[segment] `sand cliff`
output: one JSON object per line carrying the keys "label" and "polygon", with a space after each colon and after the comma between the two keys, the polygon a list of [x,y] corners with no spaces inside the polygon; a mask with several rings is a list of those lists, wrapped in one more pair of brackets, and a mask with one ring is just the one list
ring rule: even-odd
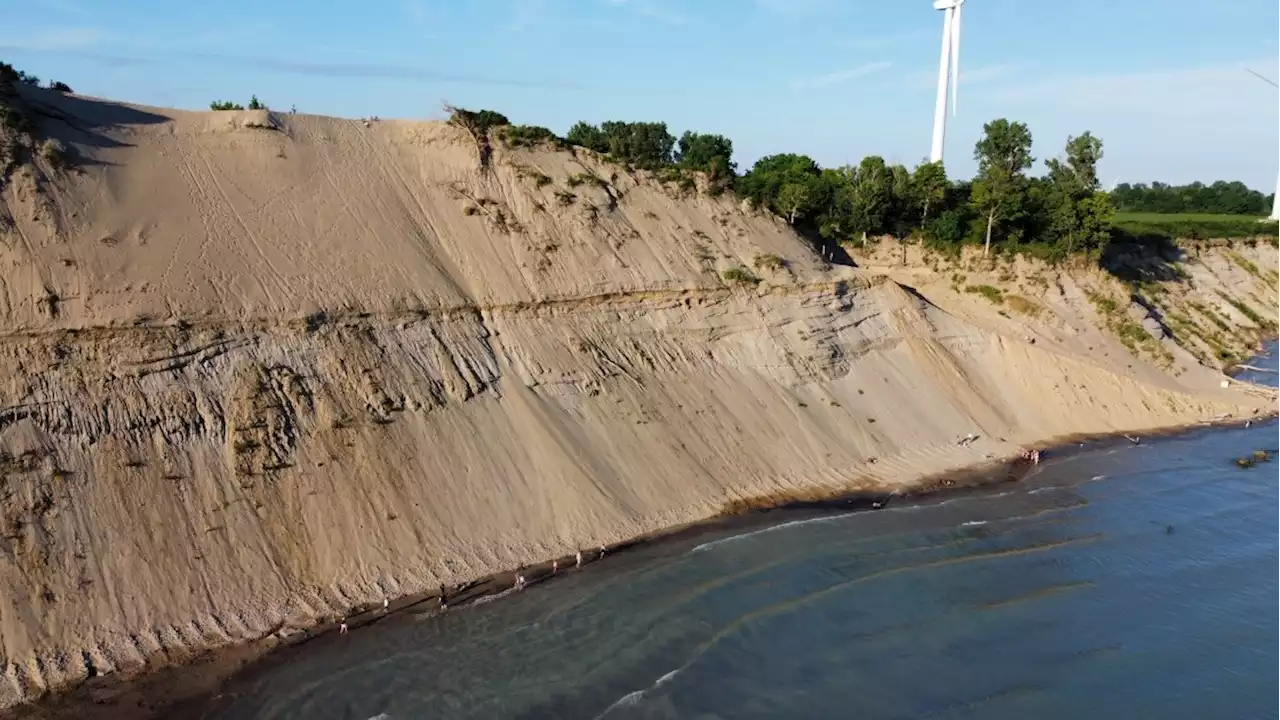
{"label": "sand cliff", "polygon": [[[1021,446],[1071,434],[1165,427],[1274,409],[1274,396],[1233,385],[1170,337],[1126,348],[1096,298],[1117,297],[1121,315],[1149,327],[1163,324],[1159,308],[1135,308],[1116,280],[1098,271],[971,265],[965,272],[868,252],[859,268],[827,266],[785,223],[722,198],[663,184],[580,151],[497,147],[490,168],[480,169],[474,144],[461,129],[434,123],[349,120],[259,112],[186,113],[36,92],[40,131],[70,147],[70,168],[36,158],[15,167],[0,197],[0,708],[76,683],[92,672],[132,671],[342,613],[353,605],[421,591],[714,515],[737,500],[845,490],[906,487],[926,474],[1011,455]],[[1168,309],[1222,320],[1221,342],[1239,351],[1243,331],[1259,328],[1231,299],[1276,318],[1273,246],[1208,249],[1166,284]],[[994,302],[965,289],[981,279],[1031,303]],[[725,282],[722,271],[740,265],[759,275],[760,284]]]}

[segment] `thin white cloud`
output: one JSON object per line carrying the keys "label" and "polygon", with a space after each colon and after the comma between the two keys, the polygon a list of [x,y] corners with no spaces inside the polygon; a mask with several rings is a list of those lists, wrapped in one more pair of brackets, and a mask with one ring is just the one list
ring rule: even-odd
{"label": "thin white cloud", "polygon": [[847,82],[881,72],[891,67],[892,63],[888,61],[875,61],[860,65],[856,67],[829,73],[815,77],[798,79],[792,82],[792,88],[797,89],[807,89],[827,87]]}
{"label": "thin white cloud", "polygon": [[98,28],[86,27],[54,27],[4,33],[0,38],[6,45],[30,50],[45,51],[84,49],[96,45],[104,39],[105,33]]}

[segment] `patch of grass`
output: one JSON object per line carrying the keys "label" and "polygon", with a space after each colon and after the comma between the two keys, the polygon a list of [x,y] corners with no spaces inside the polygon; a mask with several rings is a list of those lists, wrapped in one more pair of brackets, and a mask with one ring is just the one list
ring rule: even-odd
{"label": "patch of grass", "polygon": [[516,165],[515,168],[519,177],[534,181],[536,187],[541,188],[553,182],[552,178],[535,168],[523,165]]}
{"label": "patch of grass", "polygon": [[1261,279],[1262,276],[1257,266],[1253,263],[1237,253],[1228,249],[1225,254],[1229,260],[1243,269],[1252,276]]}
{"label": "patch of grass", "polygon": [[1154,341],[1154,339],[1146,329],[1139,324],[1131,320],[1124,320],[1116,325],[1115,331],[1121,342],[1131,349],[1135,349],[1145,343]]}
{"label": "patch of grass", "polygon": [[571,192],[562,190],[558,190],[554,193],[559,204],[563,206],[568,206],[573,204],[577,199],[577,195]]}
{"label": "patch of grass", "polygon": [[1252,216],[1187,213],[1168,214],[1158,213],[1117,213],[1114,222],[1115,230],[1135,236],[1161,236],[1172,239],[1185,239],[1192,240],[1221,238],[1225,239],[1234,238],[1275,237],[1278,232],[1277,223]]}
{"label": "patch of grass", "polygon": [[1255,310],[1243,302],[1236,299],[1221,291],[1217,291],[1217,294],[1226,302],[1247,318],[1258,328],[1269,329],[1276,327],[1276,323],[1259,315]]}
{"label": "patch of grass", "polygon": [[969,285],[964,288],[965,292],[968,293],[981,295],[994,304],[1004,304],[1004,298],[1003,291],[991,285],[981,284],[983,285]]}
{"label": "patch of grass", "polygon": [[1005,297],[1005,301],[1012,311],[1031,317],[1038,317],[1044,309],[1042,305],[1036,301],[1019,295],[1009,295]]}
{"label": "patch of grass", "polygon": [[594,174],[586,173],[578,173],[569,177],[566,181],[569,187],[574,188],[583,185],[594,185],[600,187],[605,187],[608,183]]}
{"label": "patch of grass", "polygon": [[1125,316],[1120,305],[1116,300],[1087,290],[1086,295],[1104,319],[1105,326],[1115,334],[1123,345],[1136,356],[1144,351],[1152,356],[1156,362],[1167,369],[1173,367],[1174,359],[1171,353],[1139,323]]}
{"label": "patch of grass", "polygon": [[1232,222],[1244,220],[1257,221],[1265,218],[1257,216],[1230,214],[1196,213],[1168,213],[1146,212],[1116,212],[1114,218],[1116,223],[1135,222],[1163,222],[1167,221],[1212,222]]}
{"label": "patch of grass", "polygon": [[757,255],[753,260],[754,267],[758,270],[780,271],[786,268],[787,264],[785,260],[774,254],[766,254],[762,255]]}
{"label": "patch of grass", "polygon": [[686,191],[691,191],[696,189],[696,181],[694,175],[690,172],[682,168],[676,167],[666,167],[657,172],[657,179],[662,183],[673,183],[680,189]]}
{"label": "patch of grass", "polygon": [[1231,327],[1223,318],[1214,311],[1201,303],[1194,301],[1189,301],[1189,306],[1195,310],[1224,332],[1231,332]]}
{"label": "patch of grass", "polygon": [[43,141],[39,147],[39,153],[42,158],[55,168],[63,168],[67,166],[68,162],[68,155],[66,147],[59,141],[55,139],[50,138]]}
{"label": "patch of grass", "polygon": [[1112,316],[1118,313],[1119,309],[1119,305],[1114,299],[1091,292],[1086,292],[1089,299],[1098,311],[1105,316]]}
{"label": "patch of grass", "polygon": [[741,266],[736,266],[723,271],[722,276],[725,281],[735,284],[745,284],[756,285],[762,281],[746,268]]}

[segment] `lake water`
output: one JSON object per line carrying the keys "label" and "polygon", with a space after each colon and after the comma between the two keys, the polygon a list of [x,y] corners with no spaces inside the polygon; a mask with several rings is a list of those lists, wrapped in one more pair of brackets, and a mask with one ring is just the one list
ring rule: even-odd
{"label": "lake water", "polygon": [[[777,512],[766,516],[776,524],[715,529],[619,555],[495,602],[432,616],[402,616],[350,634],[317,639],[283,663],[244,676],[202,711],[207,718],[277,718],[794,718],[1269,718],[1277,717],[1278,489],[1276,462],[1240,470],[1232,461],[1257,449],[1277,450],[1277,424],[1268,421],[1246,429],[1193,432],[1176,438],[1110,445],[1049,459],[1025,482],[858,513]],[[1274,374],[1254,378],[1274,385]]]}

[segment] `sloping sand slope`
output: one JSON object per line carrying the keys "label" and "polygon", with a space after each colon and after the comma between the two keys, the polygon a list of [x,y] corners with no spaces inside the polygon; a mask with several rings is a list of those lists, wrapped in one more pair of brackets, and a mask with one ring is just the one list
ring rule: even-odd
{"label": "sloping sand slope", "polygon": [[[1217,372],[1186,364],[1175,379],[1128,355],[1132,367],[1106,361],[1072,334],[1034,345],[993,309],[962,296],[932,302],[889,278],[848,268],[828,269],[783,222],[738,208],[732,199],[685,193],[582,154],[497,147],[491,171],[481,172],[469,137],[445,125],[242,113],[181,113],[40,94],[49,114],[40,129],[75,145],[78,170],[25,165],[9,180],[0,208],[0,659],[0,707],[101,672],[139,668],[342,612],[351,605],[437,587],[714,515],[737,500],[839,490],[908,487],[923,475],[1013,454],[1020,445],[1069,434],[1161,427],[1269,409],[1272,399],[1218,386]],[[755,286],[726,286],[719,273],[767,253],[789,263]]]}

